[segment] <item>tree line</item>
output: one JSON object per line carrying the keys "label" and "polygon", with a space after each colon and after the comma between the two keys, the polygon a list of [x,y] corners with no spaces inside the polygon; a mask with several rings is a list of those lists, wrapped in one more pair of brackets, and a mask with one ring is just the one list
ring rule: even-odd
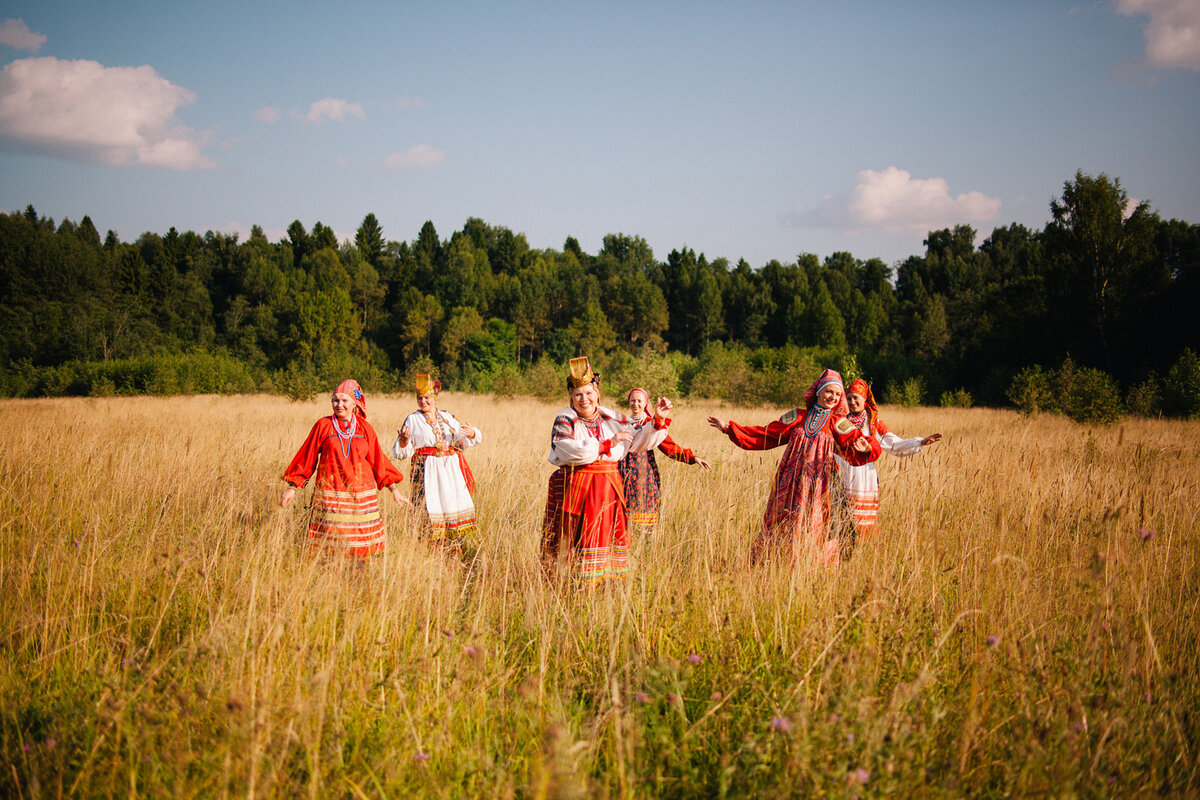
{"label": "tree line", "polygon": [[[366,214],[353,240],[340,242],[328,225],[292,222],[285,238],[271,242],[256,225],[247,239],[214,232],[144,233],[131,243],[100,234],[89,217],[57,223],[33,209],[0,215],[0,391],[9,396],[154,390],[146,382],[202,361],[218,379],[216,390],[306,390],[353,371],[380,388],[394,388],[401,374],[433,368],[454,388],[490,390],[541,385],[574,354],[586,353],[621,376],[648,369],[679,392],[747,395],[768,401],[795,389],[775,374],[825,363],[863,374],[893,401],[1023,404],[1013,382],[1037,365],[1045,377],[1064,366],[1101,371],[1123,398],[1136,397],[1140,413],[1175,410],[1200,344],[1200,326],[1188,321],[1200,298],[1200,225],[1162,218],[1144,202],[1132,202],[1118,179],[1077,173],[1050,204],[1050,219],[1040,231],[1016,223],[996,228],[976,247],[977,231],[965,224],[928,233],[924,252],[892,265],[843,252],[754,266],[679,248],[660,261],[641,236],[607,234],[598,253],[586,254],[572,236],[558,249],[532,249],[523,235],[473,217],[444,240],[428,221],[412,241],[387,239],[375,214]],[[202,379],[175,388],[211,390]]]}

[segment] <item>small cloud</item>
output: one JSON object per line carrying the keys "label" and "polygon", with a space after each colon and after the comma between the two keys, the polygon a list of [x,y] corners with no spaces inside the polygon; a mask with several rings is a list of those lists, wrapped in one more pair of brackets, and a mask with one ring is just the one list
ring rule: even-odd
{"label": "small cloud", "polygon": [[1146,45],[1145,64],[1153,68],[1182,68],[1200,72],[1200,4],[1193,0],[1117,0],[1117,13],[1127,16],[1140,15],[1150,17],[1143,30]]}
{"label": "small cloud", "polygon": [[856,186],[849,196],[824,198],[820,204],[810,210],[800,206],[792,212],[781,216],[781,222],[794,227],[844,229],[848,230],[871,229],[894,233],[922,233],[963,223],[979,223],[995,219],[1000,212],[1001,200],[973,191],[952,196],[946,181],[940,178],[914,179],[909,172],[892,166],[882,171],[862,170],[856,175]]}
{"label": "small cloud", "polygon": [[47,40],[47,35],[33,33],[22,19],[9,18],[0,23],[0,44],[18,49],[36,53]]}
{"label": "small cloud", "polygon": [[255,120],[261,123],[268,124],[275,124],[281,117],[281,112],[279,108],[272,106],[266,106],[257,110],[254,115]]}
{"label": "small cloud", "polygon": [[405,96],[397,99],[396,103],[396,107],[400,109],[423,109],[427,108],[427,103],[423,98],[417,97],[411,97]]}
{"label": "small cloud", "polygon": [[393,153],[383,161],[386,168],[399,170],[415,168],[428,169],[438,165],[445,159],[446,154],[444,150],[440,150],[424,144],[411,146],[407,151]]}
{"label": "small cloud", "polygon": [[337,98],[324,98],[311,104],[308,112],[300,117],[309,123],[319,124],[328,121],[344,122],[349,118],[365,120],[366,114],[362,104]]}
{"label": "small cloud", "polygon": [[211,144],[211,135],[175,123],[175,113],[179,107],[193,103],[196,95],[161,78],[152,67],[106,67],[91,60],[62,60],[52,57],[35,57],[10,62],[0,73],[0,140],[5,146],[66,159],[117,166],[135,165],[178,170],[212,168],[216,166],[201,150]]}

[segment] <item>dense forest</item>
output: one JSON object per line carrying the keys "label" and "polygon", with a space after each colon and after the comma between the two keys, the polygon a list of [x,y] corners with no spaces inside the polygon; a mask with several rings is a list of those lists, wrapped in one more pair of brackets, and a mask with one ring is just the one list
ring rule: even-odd
{"label": "dense forest", "polygon": [[1200,225],[1160,218],[1145,202],[1133,203],[1116,178],[1077,173],[1050,204],[1050,220],[1041,231],[1016,224],[996,228],[976,247],[976,231],[965,225],[929,232],[924,253],[893,265],[843,252],[754,266],[677,248],[661,261],[638,235],[609,234],[594,256],[569,237],[560,249],[533,250],[522,235],[473,217],[445,240],[427,221],[412,242],[387,239],[375,214],[367,214],[352,241],[339,242],[328,225],[293,222],[282,240],[270,242],[256,225],[247,241],[219,233],[148,233],[124,243],[111,231],[102,237],[89,217],[56,223],[33,209],[0,215],[0,393],[8,396],[193,391],[282,391],[305,397],[352,373],[373,389],[392,389],[416,369],[434,369],[452,389],[557,394],[566,358],[589,353],[615,382],[651,382],[657,391],[786,404],[794,401],[818,365],[834,366],[872,380],[882,400],[1056,408],[1072,380],[1087,397],[1103,393],[1119,412],[1193,414],[1200,410],[1200,327],[1190,316],[1200,305]]}

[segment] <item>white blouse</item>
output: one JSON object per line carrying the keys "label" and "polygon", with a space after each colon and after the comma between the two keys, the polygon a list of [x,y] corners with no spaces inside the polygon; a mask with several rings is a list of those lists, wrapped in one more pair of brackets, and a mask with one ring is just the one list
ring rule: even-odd
{"label": "white blouse", "polygon": [[427,420],[421,411],[412,412],[405,420],[401,428],[407,426],[410,433],[409,443],[401,448],[399,435],[392,445],[392,456],[398,460],[409,459],[419,448],[438,447],[440,442],[449,447],[464,449],[477,445],[482,441],[482,433],[478,428],[474,428],[475,434],[474,438],[467,438],[461,431],[461,424],[450,412],[439,410],[435,413],[440,423],[438,432]]}
{"label": "white blouse", "polygon": [[[652,450],[664,441],[668,433],[669,420],[660,428],[652,424],[636,427],[625,417],[603,407],[599,407],[599,423],[589,426],[572,408],[566,407],[559,412],[552,427],[551,444],[548,460],[554,466],[583,466],[599,460],[617,462],[628,453]],[[612,442],[607,453],[601,453],[602,442],[612,440],[619,431],[626,431],[633,435],[632,442]]]}

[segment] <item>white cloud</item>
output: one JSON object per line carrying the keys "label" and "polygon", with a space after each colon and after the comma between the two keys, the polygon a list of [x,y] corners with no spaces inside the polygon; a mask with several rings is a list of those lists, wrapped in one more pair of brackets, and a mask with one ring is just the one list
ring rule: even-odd
{"label": "white cloud", "polygon": [[407,151],[393,153],[384,160],[384,166],[390,169],[404,169],[415,168],[428,169],[441,163],[445,158],[446,154],[444,150],[440,150],[424,144],[411,146]]}
{"label": "white cloud", "polygon": [[1117,12],[1126,16],[1143,15],[1150,17],[1143,31],[1146,44],[1145,59],[1148,66],[1160,68],[1178,67],[1200,72],[1200,3],[1195,0],[1118,0]]}
{"label": "white cloud", "polygon": [[257,110],[254,115],[256,121],[266,124],[272,124],[278,121],[281,117],[281,113],[279,108],[272,106],[266,106]]}
{"label": "white cloud", "polygon": [[33,33],[22,19],[9,18],[0,23],[0,43],[11,47],[36,53],[40,47],[47,39],[46,35]]}
{"label": "white cloud", "polygon": [[882,171],[862,170],[856,175],[856,186],[849,196],[823,198],[822,203],[811,209],[799,208],[781,217],[781,221],[794,227],[843,229],[851,230],[870,229],[893,233],[924,233],[953,225],[979,223],[994,219],[999,215],[1001,201],[976,191],[951,196],[947,182],[942,178],[913,179],[909,172],[892,166]]}
{"label": "white cloud", "polygon": [[311,104],[308,112],[301,118],[310,123],[319,124],[327,120],[342,122],[350,118],[366,120],[366,113],[361,103],[353,102],[337,98],[324,98]]}
{"label": "white cloud", "polygon": [[138,165],[179,170],[211,168],[216,165],[201,153],[211,136],[174,123],[175,110],[194,101],[196,95],[161,78],[152,67],[106,67],[94,61],[41,57],[17,60],[6,65],[0,75],[0,138],[7,146],[63,158],[115,166]]}

